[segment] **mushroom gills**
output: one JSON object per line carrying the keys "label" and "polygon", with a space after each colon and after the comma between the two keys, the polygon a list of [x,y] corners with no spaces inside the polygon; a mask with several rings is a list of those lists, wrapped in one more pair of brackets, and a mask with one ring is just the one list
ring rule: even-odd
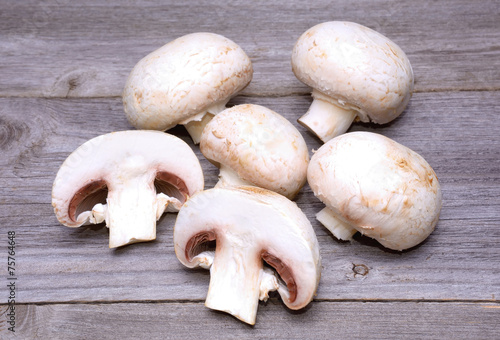
{"label": "mushroom gills", "polygon": [[326,207],[319,211],[316,215],[316,219],[326,227],[336,238],[340,240],[349,241],[353,239],[353,235],[358,231],[343,221],[337,216],[332,209]]}
{"label": "mushroom gills", "polygon": [[312,95],[314,99],[307,113],[305,114],[297,120],[300,124],[312,132],[325,143],[331,139],[346,132],[353,122],[357,115],[357,111],[348,107],[342,107],[342,101],[338,101],[338,105],[331,103],[332,99],[327,100],[326,96],[315,90],[313,90]]}
{"label": "mushroom gills", "polygon": [[109,229],[110,249],[130,243],[153,240],[156,235],[156,222],[164,211],[178,211],[188,196],[203,190],[204,184],[203,172],[198,158],[188,144],[179,138],[163,132],[146,130],[124,130],[101,135],[87,141],[71,153],[62,164],[57,174],[52,187],[52,205],[58,221],[65,226],[75,228],[85,224],[95,224],[105,222]]}
{"label": "mushroom gills", "polygon": [[158,172],[155,179],[154,184],[157,195],[157,202],[158,208],[156,217],[158,221],[164,212],[178,212],[183,204],[187,199],[188,191],[186,184],[181,179],[176,176],[166,172]]}
{"label": "mushroom gills", "polygon": [[165,211],[170,212],[175,212],[179,211],[187,196],[187,188],[184,182],[176,176],[165,172],[158,172],[154,184],[156,191],[150,190],[147,180],[143,181],[139,180],[134,185],[135,179],[129,179],[127,184],[109,191],[105,182],[101,180],[93,182],[83,188],[74,196],[70,205],[70,216],[74,216],[75,220],[84,224],[95,224],[106,222],[106,226],[110,229],[110,248],[118,247],[126,244],[152,240],[156,239],[156,223]]}
{"label": "mushroom gills", "polygon": [[[266,189],[244,186],[228,188],[215,188],[198,193],[187,201],[179,211],[174,229],[174,241],[176,257],[186,266],[192,268],[201,266],[210,269],[210,283],[205,305],[209,308],[229,313],[240,320],[249,324],[255,323],[259,300],[267,300],[270,291],[277,291],[286,306],[292,309],[304,308],[312,299],[319,283],[320,271],[320,260],[317,240],[310,222],[296,204],[282,196]],[[198,244],[215,240],[215,251]]]}
{"label": "mushroom gills", "polygon": [[72,198],[69,205],[68,216],[73,220],[85,225],[92,224],[98,224],[104,222],[106,211],[106,198],[108,194],[107,184],[101,180],[98,181],[94,181],[86,185],[77,191],[77,192]]}
{"label": "mushroom gills", "polygon": [[215,255],[216,243],[215,241],[216,237],[214,232],[205,232],[196,235],[190,239],[186,247],[186,257],[191,259],[201,267],[205,269],[210,269],[211,265],[212,266]]}

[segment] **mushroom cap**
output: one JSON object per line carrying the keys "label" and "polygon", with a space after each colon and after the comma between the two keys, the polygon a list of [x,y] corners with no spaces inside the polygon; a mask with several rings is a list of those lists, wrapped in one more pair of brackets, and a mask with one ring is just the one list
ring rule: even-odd
{"label": "mushroom cap", "polygon": [[100,203],[95,199],[104,199],[104,197],[92,197],[97,192],[103,190],[113,191],[124,179],[135,175],[148,176],[150,180],[151,190],[155,190],[155,183],[183,202],[191,195],[203,189],[204,185],[204,179],[201,167],[197,157],[188,145],[178,137],[160,131],[139,131],[135,130],[114,132],[96,137],[84,143],[68,156],[60,168],[53,183],[52,194],[52,203],[57,219],[63,224],[69,227],[78,227],[84,223],[76,220],[79,214],[92,208],[93,204]]}
{"label": "mushroom cap", "polygon": [[438,220],[442,202],[442,194],[436,174],[430,166],[420,155],[406,147],[384,136],[368,132],[355,132],[342,135],[331,140],[319,148],[312,158],[308,170],[308,182],[315,195],[343,221],[367,236],[374,238],[387,248],[401,250],[415,246],[424,240],[433,230]]}
{"label": "mushroom cap", "polygon": [[250,104],[243,104],[227,109],[215,116],[203,131],[199,148],[206,158],[218,166],[223,165],[231,169],[238,174],[240,178],[255,185],[281,194],[289,198],[293,198],[306,182],[306,176],[309,157],[307,146],[301,134],[288,120],[277,113],[263,106]]}
{"label": "mushroom cap", "polygon": [[250,59],[236,43],[220,35],[209,33],[193,33],[178,38],[151,53],[138,62],[131,72],[125,86],[123,94],[123,102],[126,115],[130,123],[137,128],[143,129],[166,130],[178,124],[185,124],[196,116],[205,112],[210,106],[227,101],[248,85],[252,78],[253,71]]}
{"label": "mushroom cap", "polygon": [[359,119],[364,122],[370,121],[381,124],[386,123],[399,116],[409,102],[413,89],[414,80],[412,68],[406,55],[400,47],[383,35],[367,27],[351,22],[332,21],[319,24],[306,31],[297,41],[292,52],[292,69],[298,79],[328,97],[334,105],[357,111]]}
{"label": "mushroom cap", "polygon": [[[174,229],[174,246],[177,257],[182,264],[190,268],[198,267],[200,263],[194,258],[201,243],[212,240],[225,239],[239,247],[252,249],[252,253],[266,261],[270,265],[275,268],[287,285],[288,295],[279,291],[285,304],[292,309],[300,309],[309,303],[314,297],[321,276],[321,261],[318,242],[314,231],[308,219],[295,203],[276,193],[262,188],[241,186],[229,188],[214,188],[198,193],[185,203],[179,212]],[[217,243],[218,248],[226,245]]]}

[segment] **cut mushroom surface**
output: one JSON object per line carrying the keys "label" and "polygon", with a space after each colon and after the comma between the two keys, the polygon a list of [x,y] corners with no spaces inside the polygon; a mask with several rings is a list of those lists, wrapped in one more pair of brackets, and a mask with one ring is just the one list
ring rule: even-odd
{"label": "cut mushroom surface", "polygon": [[[319,282],[321,270],[319,248],[315,233],[309,221],[296,204],[278,194],[261,188],[240,186],[232,188],[215,188],[198,193],[185,203],[179,212],[174,229],[175,252],[180,262],[186,266],[192,268],[199,266],[210,270],[210,283],[205,305],[209,308],[226,312],[247,323],[254,324],[259,300],[267,300],[269,291],[277,290],[285,304],[292,309],[299,309],[304,307],[313,299]],[[206,244],[210,241],[216,241],[215,250],[207,249]],[[274,271],[264,265],[265,261]]]}
{"label": "cut mushroom surface", "polygon": [[402,113],[411,98],[414,82],[412,67],[406,55],[400,47],[383,35],[367,27],[351,22],[332,21],[319,24],[306,31],[297,41],[292,52],[292,69],[298,79],[312,88],[313,103],[307,113],[297,121],[313,132],[324,142],[347,131],[354,120],[384,124],[394,119]]}
{"label": "cut mushroom surface", "polygon": [[201,137],[200,149],[205,157],[220,168],[220,179],[217,186],[248,185],[253,185],[274,191],[291,199],[298,193],[305,183],[309,158],[307,146],[301,134],[287,119],[264,106],[249,104],[235,106],[225,110],[215,117],[207,125]]}
{"label": "cut mushroom surface", "polygon": [[338,238],[344,240],[349,240],[356,231],[375,239],[388,249],[403,250],[416,246],[429,236],[437,224],[442,204],[442,194],[436,174],[428,163],[420,155],[406,147],[384,136],[368,132],[353,132],[336,137],[319,148],[312,158],[308,170],[308,182],[314,193],[327,207],[317,214],[318,220]]}
{"label": "cut mushroom surface", "polygon": [[99,136],[88,141],[75,150],[64,162],[57,173],[52,190],[52,203],[56,216],[60,223],[69,227],[77,227],[87,224],[95,224],[105,222],[110,231],[109,247],[113,248],[132,243],[152,240],[156,239],[156,222],[165,211],[178,211],[187,198],[197,192],[203,190],[204,178],[199,161],[189,146],[182,140],[172,135],[156,131],[120,131]]}
{"label": "cut mushroom surface", "polygon": [[123,96],[124,109],[129,122],[135,127],[141,129],[167,130],[178,124],[184,124],[196,144],[205,124],[216,114],[223,110],[230,98],[234,96],[248,85],[252,78],[253,72],[251,61],[240,46],[223,36],[211,33],[193,33],[178,38],[151,53],[138,62],[131,72],[124,89]]}

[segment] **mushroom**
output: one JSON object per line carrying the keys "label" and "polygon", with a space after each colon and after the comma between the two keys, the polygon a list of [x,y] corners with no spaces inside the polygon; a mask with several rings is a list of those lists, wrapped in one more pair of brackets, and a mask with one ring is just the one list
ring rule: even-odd
{"label": "mushroom", "polygon": [[[242,187],[216,188],[198,193],[185,203],[179,212],[174,229],[174,244],[176,255],[180,262],[189,268],[200,267],[210,270],[210,283],[205,305],[209,308],[229,313],[242,321],[254,325],[259,300],[267,301],[268,292],[277,290],[286,306],[291,309],[302,309],[313,299],[319,282],[321,270],[319,248],[315,233],[309,221],[296,204],[282,196],[271,191],[255,187]],[[215,241],[215,250],[211,250],[206,244],[211,241]],[[278,273],[264,265],[264,261]]]}
{"label": "mushroom", "polygon": [[234,42],[220,35],[209,33],[193,33],[178,38],[151,53],[138,62],[131,72],[126,83],[123,94],[124,109],[129,122],[138,129],[167,130],[178,124],[183,124],[186,128],[196,144],[205,124],[215,115],[222,111],[229,100],[248,85],[252,78],[253,72],[251,61],[242,49]]}
{"label": "mushroom", "polygon": [[292,70],[298,79],[312,88],[313,101],[307,113],[297,120],[325,142],[347,131],[354,120],[384,124],[398,117],[406,107],[412,94],[414,81],[412,68],[408,59],[403,50],[385,36],[364,26],[350,22],[331,21],[319,24],[306,31],[295,44],[292,55]]}
{"label": "mushroom", "polygon": [[308,182],[314,194],[327,206],[315,216],[337,239],[350,240],[356,231],[375,239],[386,248],[400,251],[417,245],[429,236],[437,224],[442,204],[442,194],[436,174],[427,162],[420,155],[406,147],[384,136],[368,132],[353,132],[336,137],[320,147],[311,159],[308,171]]}
{"label": "mushroom", "polygon": [[113,248],[132,243],[152,240],[156,239],[156,222],[165,211],[178,211],[187,198],[197,192],[203,190],[204,180],[200,163],[190,147],[182,140],[172,135],[157,131],[120,131],[99,136],[88,141],[75,150],[64,162],[57,173],[52,190],[52,203],[57,219],[65,226],[74,227],[105,222],[110,231],[109,247]]}
{"label": "mushroom", "polygon": [[277,192],[291,199],[295,196],[305,183],[309,158],[307,146],[301,134],[288,120],[277,113],[263,106],[250,104],[235,106],[225,110],[215,117],[208,123],[201,136],[200,149],[206,158],[220,168],[220,179],[217,186],[245,185],[253,185]]}

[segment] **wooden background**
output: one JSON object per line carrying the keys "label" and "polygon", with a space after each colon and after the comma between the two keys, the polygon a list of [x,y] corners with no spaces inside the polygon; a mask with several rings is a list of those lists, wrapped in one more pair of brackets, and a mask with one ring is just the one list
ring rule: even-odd
{"label": "wooden background", "polygon": [[[289,1],[134,1],[0,0],[0,265],[0,339],[13,338],[6,325],[7,295],[7,231],[16,231],[16,339],[62,339],[271,338],[372,338],[492,339],[500,336],[500,33],[500,3],[495,0],[392,1],[388,0]],[[442,187],[444,203],[437,229],[423,244],[403,253],[387,251],[369,239],[357,236],[353,243],[338,242],[313,217],[323,207],[306,185],[296,200],[310,219],[320,241],[323,269],[317,297],[304,311],[290,312],[275,294],[267,303],[260,303],[256,326],[251,327],[227,315],[203,307],[209,281],[209,271],[185,269],[175,258],[171,234],[176,215],[168,214],[159,221],[157,241],[108,250],[108,230],[102,225],[70,229],[58,224],[51,206],[51,186],[59,166],[74,149],[91,137],[117,130],[131,129],[125,118],[120,97],[127,75],[140,58],[178,36],[199,31],[219,33],[237,42],[251,57],[255,71],[252,84],[229,104],[254,103],[267,106],[290,119],[303,134],[310,149],[317,149],[321,144],[294,121],[306,111],[311,101],[308,88],[295,79],[289,59],[294,42],[310,26],[329,20],[351,20],[375,29],[392,39],[408,54],[416,77],[415,92],[406,111],[392,123],[384,126],[357,123],[351,130],[367,130],[386,135],[422,154],[436,171]],[[194,148],[205,170],[206,188],[214,186],[218,171]],[[192,144],[183,127],[170,131]]]}

